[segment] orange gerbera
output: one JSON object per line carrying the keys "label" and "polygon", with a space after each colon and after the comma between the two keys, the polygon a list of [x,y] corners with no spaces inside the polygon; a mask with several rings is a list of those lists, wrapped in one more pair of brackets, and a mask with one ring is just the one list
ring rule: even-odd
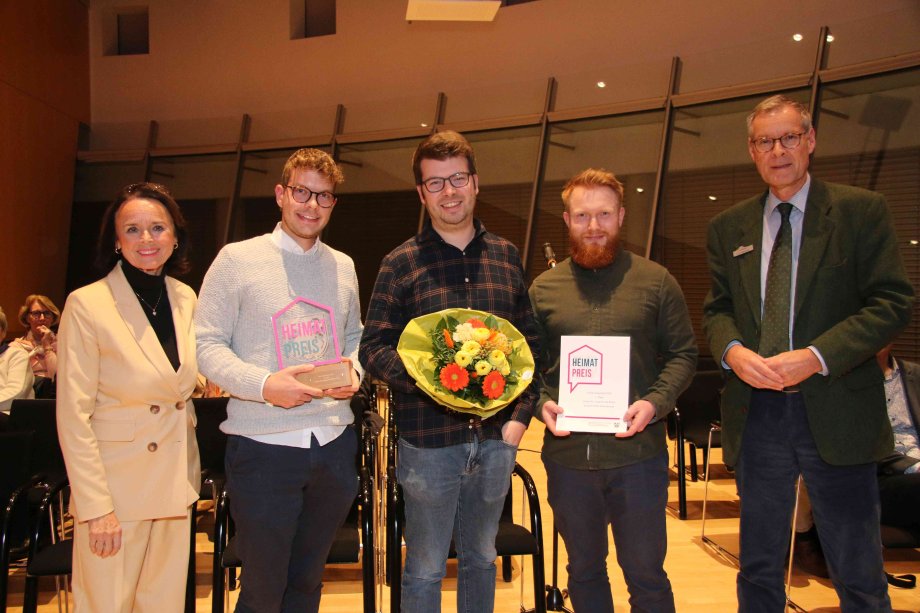
{"label": "orange gerbera", "polygon": [[450,348],[453,349],[455,345],[449,330],[445,328],[442,330],[446,345]]}
{"label": "orange gerbera", "polygon": [[476,328],[487,328],[486,324],[480,320],[476,318],[471,318],[466,321],[471,327]]}
{"label": "orange gerbera", "polygon": [[506,382],[503,376],[498,371],[492,370],[484,379],[482,385],[483,395],[488,398],[493,399],[499,398],[503,393],[505,388]]}
{"label": "orange gerbera", "polygon": [[[449,390],[455,392],[465,388],[469,382],[469,376],[467,371],[455,363],[451,363],[440,370],[440,381],[443,386]],[[502,387],[505,386],[503,382]]]}

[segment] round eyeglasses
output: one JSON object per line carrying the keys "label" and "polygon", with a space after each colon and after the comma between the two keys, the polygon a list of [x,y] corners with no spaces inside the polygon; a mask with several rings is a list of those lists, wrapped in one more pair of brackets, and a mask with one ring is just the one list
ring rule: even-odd
{"label": "round eyeglasses", "polygon": [[789,150],[795,149],[801,143],[801,138],[806,132],[790,133],[777,138],[760,137],[749,140],[754,149],[761,153],[766,153],[772,151],[777,141],[779,141],[783,148]]}
{"label": "round eyeglasses", "polygon": [[286,185],[285,188],[291,190],[292,198],[299,203],[307,203],[315,196],[317,205],[323,208],[330,208],[338,202],[336,195],[328,191],[322,191],[318,192],[302,186]]}
{"label": "round eyeglasses", "polygon": [[432,177],[421,182],[429,193],[437,193],[443,190],[448,182],[455,188],[464,187],[469,184],[471,173],[467,172],[458,172],[448,177]]}

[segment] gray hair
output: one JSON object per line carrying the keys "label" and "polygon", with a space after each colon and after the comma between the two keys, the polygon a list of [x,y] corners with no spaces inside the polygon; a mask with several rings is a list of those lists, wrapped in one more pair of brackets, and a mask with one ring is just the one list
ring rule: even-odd
{"label": "gray hair", "polygon": [[753,136],[752,127],[753,122],[758,116],[778,111],[784,107],[790,107],[801,115],[801,127],[803,132],[809,132],[812,127],[812,121],[811,114],[805,105],[782,94],[778,94],[767,98],[759,103],[747,117],[746,121],[749,138]]}

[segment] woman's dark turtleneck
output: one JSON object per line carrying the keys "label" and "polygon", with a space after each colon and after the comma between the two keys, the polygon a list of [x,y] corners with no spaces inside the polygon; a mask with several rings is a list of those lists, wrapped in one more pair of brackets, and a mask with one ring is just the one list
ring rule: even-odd
{"label": "woman's dark turtleneck", "polygon": [[[151,275],[139,270],[123,259],[122,264],[122,269],[128,282],[138,299],[141,307],[152,327],[166,355],[174,369],[178,370],[180,364],[176,339],[175,328],[168,296],[165,285],[165,274]],[[156,317],[152,312],[155,306]]]}

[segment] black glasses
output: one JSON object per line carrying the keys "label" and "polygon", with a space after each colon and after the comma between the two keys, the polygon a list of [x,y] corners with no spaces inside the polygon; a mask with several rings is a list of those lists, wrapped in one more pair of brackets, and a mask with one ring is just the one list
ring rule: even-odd
{"label": "black glasses", "polygon": [[53,312],[46,310],[39,311],[31,311],[27,314],[33,319],[38,319],[42,318],[49,319],[53,317]]}
{"label": "black glasses", "polygon": [[783,148],[788,150],[795,149],[801,143],[801,138],[806,132],[790,133],[777,138],[760,137],[749,140],[752,145],[757,152],[766,153],[772,151],[777,141],[779,141]]}
{"label": "black glasses", "polygon": [[467,172],[458,172],[448,177],[432,177],[421,182],[429,193],[437,193],[443,190],[448,181],[454,188],[460,188],[469,184],[471,173]]}
{"label": "black glasses", "polygon": [[305,187],[301,186],[286,185],[285,187],[290,190],[294,200],[299,203],[308,203],[315,195],[317,205],[323,208],[330,208],[336,203],[337,199],[336,195],[328,191],[323,191],[317,192]]}

